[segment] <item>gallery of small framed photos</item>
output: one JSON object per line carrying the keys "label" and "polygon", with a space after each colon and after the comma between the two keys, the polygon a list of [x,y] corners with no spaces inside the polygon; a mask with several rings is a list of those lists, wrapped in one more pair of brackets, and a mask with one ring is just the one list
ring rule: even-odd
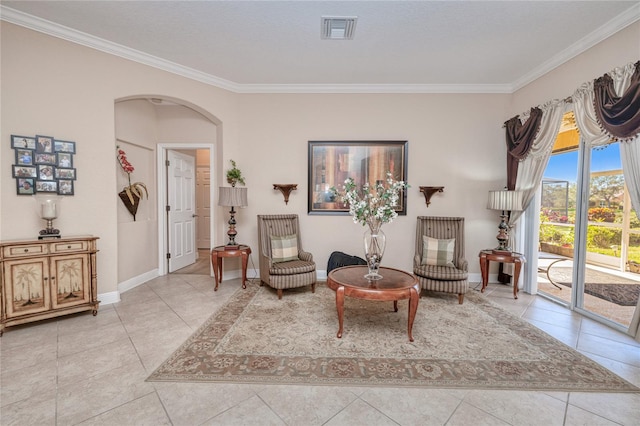
{"label": "gallery of small framed photos", "polygon": [[74,194],[74,184],[77,178],[73,160],[76,152],[76,143],[71,141],[58,140],[53,137],[40,135],[30,136],[11,135],[11,146],[15,152],[15,163],[12,167],[12,173],[16,181],[17,195],[32,195],[38,193],[52,193],[69,196]]}

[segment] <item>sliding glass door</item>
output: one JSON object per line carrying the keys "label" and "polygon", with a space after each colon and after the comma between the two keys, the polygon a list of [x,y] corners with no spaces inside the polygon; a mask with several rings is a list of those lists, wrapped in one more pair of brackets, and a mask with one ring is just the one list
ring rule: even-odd
{"label": "sliding glass door", "polygon": [[[588,149],[580,143],[579,134],[568,137],[560,133],[541,185],[537,292],[621,330],[627,330],[640,294],[640,274],[635,265],[640,262],[640,222],[632,209],[623,176],[618,142]],[[570,118],[564,117],[570,123]]]}

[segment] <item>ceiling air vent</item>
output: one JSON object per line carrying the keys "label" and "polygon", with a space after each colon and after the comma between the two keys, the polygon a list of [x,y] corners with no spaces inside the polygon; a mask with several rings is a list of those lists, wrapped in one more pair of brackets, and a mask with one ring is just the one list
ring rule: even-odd
{"label": "ceiling air vent", "polygon": [[321,38],[324,39],[349,40],[353,39],[356,25],[357,17],[333,17],[323,16],[321,19]]}

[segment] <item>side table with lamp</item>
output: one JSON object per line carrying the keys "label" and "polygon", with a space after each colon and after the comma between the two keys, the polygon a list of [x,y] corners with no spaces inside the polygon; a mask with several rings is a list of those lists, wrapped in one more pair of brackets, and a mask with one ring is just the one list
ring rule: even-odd
{"label": "side table with lamp", "polygon": [[247,188],[241,188],[234,185],[230,187],[219,187],[219,195],[218,206],[231,207],[229,224],[229,229],[227,233],[229,240],[226,245],[214,247],[211,251],[211,261],[214,272],[215,286],[214,291],[217,291],[219,283],[222,281],[222,258],[241,257],[242,261],[242,288],[246,288],[248,258],[251,253],[250,247],[246,245],[236,243],[235,239],[237,235],[235,215],[235,207],[246,207],[248,203]]}
{"label": "side table with lamp", "polygon": [[509,233],[510,227],[507,220],[511,211],[518,211],[522,210],[522,193],[518,191],[500,190],[498,191],[489,191],[489,197],[487,207],[489,209],[501,211],[501,221],[498,228],[499,232],[496,237],[498,244],[497,248],[481,250],[479,254],[481,274],[482,276],[482,286],[481,293],[487,288],[488,281],[490,260],[502,263],[514,264],[513,283],[513,291],[514,299],[517,299],[518,285],[519,276],[522,266],[526,261],[525,255],[511,251],[509,244]]}

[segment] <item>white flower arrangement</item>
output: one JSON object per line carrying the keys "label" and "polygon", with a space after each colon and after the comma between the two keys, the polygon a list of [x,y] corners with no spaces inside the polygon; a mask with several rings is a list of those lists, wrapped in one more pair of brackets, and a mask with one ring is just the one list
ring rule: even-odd
{"label": "white flower arrangement", "polygon": [[371,229],[378,228],[381,224],[392,222],[398,215],[395,208],[398,204],[400,193],[409,186],[406,182],[394,180],[390,172],[387,172],[385,182],[379,181],[374,185],[370,185],[366,182],[359,190],[357,187],[353,178],[347,178],[344,183],[344,192],[340,192],[334,187],[330,189],[332,193],[340,197],[342,201],[349,205],[349,213],[352,215],[354,223],[359,223],[364,226],[369,225]]}

